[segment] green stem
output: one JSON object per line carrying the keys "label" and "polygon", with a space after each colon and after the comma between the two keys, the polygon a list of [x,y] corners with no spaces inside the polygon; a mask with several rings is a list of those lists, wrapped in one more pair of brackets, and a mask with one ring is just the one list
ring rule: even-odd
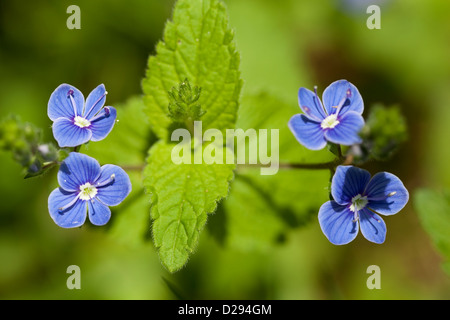
{"label": "green stem", "polygon": [[[316,170],[333,170],[339,165],[344,164],[348,162],[348,158],[343,158],[339,160],[337,159],[332,161],[321,163],[279,163],[278,166],[281,169],[293,169]],[[126,171],[142,171],[146,165],[142,164],[138,164],[136,165],[122,165],[120,167]],[[237,164],[238,169],[253,168],[269,167],[274,164],[262,165],[264,164]]]}
{"label": "green stem", "polygon": [[[320,170],[331,169],[340,164],[335,160],[333,161],[322,163],[280,163],[278,164],[278,168],[283,169],[297,169],[316,170]],[[264,164],[238,164],[238,169],[241,168],[257,168],[274,166],[274,164],[262,165]]]}
{"label": "green stem", "polygon": [[[351,155],[343,156],[341,146],[337,145],[338,149],[337,150],[338,153],[337,158],[331,161],[322,163],[279,163],[278,166],[279,169],[283,169],[318,170],[330,170],[333,174],[337,166],[342,165],[350,165],[353,161],[353,156]],[[141,171],[145,168],[145,164],[138,164],[136,165],[121,165],[122,169],[126,171]],[[274,165],[272,164],[266,164],[268,165],[260,164],[238,164],[237,169],[254,168],[269,167]]]}

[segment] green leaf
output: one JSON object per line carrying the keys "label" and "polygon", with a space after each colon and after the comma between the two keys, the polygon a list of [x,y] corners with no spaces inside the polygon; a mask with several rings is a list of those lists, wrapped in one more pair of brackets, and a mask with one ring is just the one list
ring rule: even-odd
{"label": "green leaf", "polygon": [[169,93],[170,102],[168,108],[169,112],[169,116],[176,122],[184,123],[188,121],[192,122],[200,119],[206,112],[201,107],[198,103],[198,99],[200,98],[201,88],[197,87],[192,88],[187,78],[179,86],[178,88],[173,88]]}
{"label": "green leaf", "polygon": [[[280,168],[276,175],[261,175],[261,168],[245,166],[237,166],[235,181],[232,184],[230,194],[223,204],[224,213],[225,217],[211,217],[212,233],[226,244],[244,250],[266,250],[283,239],[285,234],[292,228],[298,228],[309,222],[313,216],[317,214],[320,206],[329,199],[329,188],[330,172],[326,170],[305,170]],[[259,129],[279,130],[279,163],[316,163],[332,161],[335,157],[326,148],[321,151],[311,151],[300,145],[288,128],[287,123],[291,116],[300,112],[299,108],[286,103],[281,99],[273,95],[262,92],[257,92],[243,96],[237,127],[246,130],[250,128]],[[248,145],[243,146],[241,143],[240,148],[245,148],[249,154]],[[216,226],[221,218],[222,229]],[[258,112],[253,112],[257,108]]]}
{"label": "green leaf", "polygon": [[111,221],[108,224],[109,230],[109,234],[120,241],[132,245],[138,245],[148,238],[150,223],[148,212],[150,205],[144,191],[142,184],[142,177],[143,163],[145,163],[145,156],[148,149],[155,140],[154,134],[150,131],[147,119],[142,111],[143,107],[142,97],[132,97],[123,104],[115,105],[117,112],[117,121],[113,129],[106,139],[96,142],[91,142],[82,148],[81,152],[85,153],[93,157],[99,161],[101,165],[108,164],[112,164],[120,166],[125,170],[130,177],[132,185],[132,191],[128,197],[117,207],[111,207],[112,211]]}
{"label": "green leaf", "polygon": [[117,110],[117,119],[113,129],[105,139],[98,142],[91,142],[81,149],[81,152],[85,152],[94,157],[101,163],[109,163],[118,165],[137,166],[142,165],[145,161],[145,156],[149,147],[155,142],[156,138],[149,128],[149,125],[143,111],[143,103],[141,97],[132,97],[124,103],[114,106]]}
{"label": "green leaf", "polygon": [[179,0],[175,6],[173,14],[173,21],[168,21],[165,28],[163,41],[159,42],[156,49],[156,56],[150,56],[148,63],[148,69],[143,84],[145,109],[150,125],[160,139],[167,139],[173,119],[169,115],[170,97],[168,93],[186,79],[194,86],[201,88],[201,94],[198,103],[206,113],[202,116],[203,129],[214,128],[221,130],[234,127],[236,121],[239,96],[242,83],[240,77],[239,66],[240,58],[233,41],[234,34],[228,26],[228,19],[225,5],[219,0]]}
{"label": "green leaf", "polygon": [[[335,158],[328,150],[313,151],[306,148],[297,141],[288,127],[288,121],[293,115],[302,112],[297,104],[293,105],[286,102],[276,95],[258,90],[253,92],[248,92],[243,96],[239,111],[239,118],[235,126],[244,130],[251,128],[258,129],[266,129],[270,130],[274,129],[279,130],[279,153],[281,162],[305,163],[326,162]],[[297,91],[292,94],[296,95]]]}
{"label": "green leaf", "polygon": [[272,202],[272,198],[260,190],[248,179],[246,179],[242,176],[238,176],[233,182],[229,197],[223,203],[223,210],[218,212],[211,220],[211,227],[217,229],[212,232],[218,231],[217,228],[224,229],[222,242],[226,245],[246,251],[257,250],[261,251],[266,250],[281,237],[284,232],[286,226],[284,222],[280,217],[279,208]]}
{"label": "green leaf", "polygon": [[445,190],[442,192],[424,188],[415,192],[414,199],[414,204],[421,222],[424,228],[429,235],[436,247],[444,258],[443,268],[450,276],[450,190]]}
{"label": "green leaf", "polygon": [[56,166],[58,158],[58,149],[51,143],[42,143],[41,138],[42,134],[41,129],[30,123],[22,122],[17,115],[12,114],[0,121],[0,151],[3,150],[11,152],[14,160],[23,167],[24,175],[25,179],[36,177],[46,174],[49,170]]}
{"label": "green leaf", "polygon": [[160,258],[164,266],[171,272],[175,272],[184,266],[190,255],[195,249],[201,232],[206,222],[208,213],[212,213],[216,209],[218,201],[227,196],[229,189],[229,183],[233,178],[234,164],[175,164],[171,158],[172,150],[176,145],[160,141],[150,149],[147,165],[144,172],[144,186],[151,195],[152,204],[151,213],[153,220],[152,232],[155,245],[158,249]]}

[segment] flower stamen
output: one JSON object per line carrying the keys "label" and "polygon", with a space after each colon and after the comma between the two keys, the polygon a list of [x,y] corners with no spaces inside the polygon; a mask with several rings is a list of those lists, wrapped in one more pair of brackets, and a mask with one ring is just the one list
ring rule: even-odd
{"label": "flower stamen", "polygon": [[89,127],[91,124],[91,122],[85,118],[84,118],[80,116],[76,116],[74,119],[74,124],[81,128]]}
{"label": "flower stamen", "polygon": [[[315,94],[314,101],[318,110],[320,110],[320,100],[318,96],[317,90],[317,86],[314,86],[314,92]],[[326,116],[327,115],[328,115],[327,111],[323,106],[322,104],[322,108]]]}
{"label": "flower stamen", "polygon": [[303,106],[303,109],[306,115],[313,120],[317,122],[322,122],[322,120],[317,117],[312,113],[310,108],[306,106]]}
{"label": "flower stamen", "polygon": [[76,201],[80,198],[80,194],[78,194],[75,198],[65,205],[59,208],[58,207],[58,212],[61,214],[66,210],[74,205]]}
{"label": "flower stamen", "polygon": [[373,201],[381,201],[385,200],[390,197],[395,195],[398,192],[394,191],[389,193],[385,196],[379,197],[369,197],[368,200]]}
{"label": "flower stamen", "polygon": [[374,212],[372,212],[369,208],[368,212],[370,213],[371,218],[372,218],[379,223],[381,223],[381,220],[376,218],[375,219]]}
{"label": "flower stamen", "polygon": [[115,174],[111,174],[110,178],[105,181],[102,183],[98,182],[95,186],[96,188],[100,188],[111,184],[115,181]]}
{"label": "flower stamen", "polygon": [[68,98],[70,99],[74,113],[74,116],[77,117],[76,103],[75,102],[73,98],[74,91],[71,88],[68,92]]}
{"label": "flower stamen", "polygon": [[338,125],[340,123],[338,119],[337,121],[337,113],[327,116],[322,122],[321,120],[321,128],[324,129],[332,129]]}
{"label": "flower stamen", "polygon": [[352,212],[356,212],[361,210],[362,209],[367,205],[368,201],[367,197],[360,194],[357,195],[351,199],[351,204],[349,208]]}
{"label": "flower stamen", "polygon": [[90,122],[94,122],[101,118],[104,118],[109,117],[110,113],[110,109],[109,107],[105,107],[103,108],[104,112],[105,113],[101,113],[101,111],[94,117],[90,120]]}
{"label": "flower stamen", "polygon": [[106,90],[105,93],[95,102],[87,113],[85,113],[86,117],[87,118],[90,114],[91,112],[94,108],[100,101],[102,98],[103,100],[103,96],[104,98],[108,93]]}
{"label": "flower stamen", "polygon": [[80,199],[85,201],[93,199],[97,194],[98,192],[96,187],[95,187],[88,182],[80,186],[80,190],[79,197]]}
{"label": "flower stamen", "polygon": [[349,88],[346,92],[346,96],[339,102],[337,106],[335,106],[331,107],[337,109],[336,113],[334,114],[338,115],[345,103],[351,96],[351,91]]}

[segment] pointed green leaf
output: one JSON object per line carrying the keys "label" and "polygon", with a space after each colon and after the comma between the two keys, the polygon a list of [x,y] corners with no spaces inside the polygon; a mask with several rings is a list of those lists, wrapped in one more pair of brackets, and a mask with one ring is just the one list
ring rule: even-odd
{"label": "pointed green leaf", "polygon": [[221,130],[234,127],[236,121],[239,95],[242,84],[240,77],[239,66],[240,58],[233,41],[233,33],[228,26],[228,19],[225,5],[219,0],[180,0],[176,3],[173,15],[173,20],[166,23],[164,38],[157,46],[156,55],[149,58],[147,72],[143,84],[145,110],[152,128],[159,138],[167,139],[172,121],[168,110],[170,102],[169,92],[187,78],[192,87],[196,86],[202,89],[198,103],[206,113],[202,116],[203,129],[214,128]]}
{"label": "pointed green leaf", "polygon": [[148,159],[148,164],[144,171],[144,186],[151,195],[152,201],[151,215],[153,219],[152,231],[154,243],[158,250],[163,265],[171,272],[175,272],[184,266],[190,255],[195,249],[201,232],[206,222],[208,213],[212,213],[216,208],[217,202],[228,195],[229,183],[233,177],[234,165],[220,164],[175,164],[171,159],[172,150],[176,144],[167,144],[161,141],[151,147]]}
{"label": "pointed green leaf", "polygon": [[414,205],[424,228],[439,251],[444,258],[443,268],[450,276],[450,192],[446,190],[442,192],[438,192],[430,189],[421,189],[415,192]]}

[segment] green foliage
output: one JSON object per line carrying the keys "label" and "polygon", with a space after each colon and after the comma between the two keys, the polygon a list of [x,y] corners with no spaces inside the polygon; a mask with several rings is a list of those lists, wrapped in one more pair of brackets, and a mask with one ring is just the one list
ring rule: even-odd
{"label": "green foliage", "polygon": [[439,251],[444,259],[443,268],[450,276],[450,241],[449,237],[450,231],[450,190],[445,190],[441,192],[424,188],[416,191],[414,197],[414,205],[424,228]]}
{"label": "green foliage", "polygon": [[138,97],[133,97],[123,104],[115,106],[117,110],[117,121],[113,129],[106,139],[98,142],[91,142],[81,151],[97,159],[101,165],[108,164],[113,164],[121,166],[129,175],[132,183],[132,191],[128,197],[117,207],[112,207],[113,213],[109,225],[109,233],[115,238],[124,243],[135,245],[143,242],[148,236],[150,226],[149,215],[148,213],[150,205],[142,187],[142,176],[143,164],[145,160],[146,151],[155,140],[153,133],[149,129],[148,121],[143,112],[143,105],[142,98]]}
{"label": "green foliage", "polygon": [[200,234],[207,220],[207,214],[213,212],[217,206],[217,202],[228,195],[229,183],[233,177],[234,165],[218,164],[174,164],[171,158],[172,150],[176,144],[167,144],[161,141],[151,147],[144,174],[144,186],[151,195],[152,204],[151,215],[154,221],[152,228],[154,244],[158,248],[160,258],[164,266],[171,272],[175,272],[184,266],[190,255],[196,248]]}
{"label": "green foliage", "polygon": [[240,58],[233,41],[233,33],[228,26],[228,19],[225,6],[220,0],[181,0],[176,3],[173,13],[173,20],[166,23],[163,41],[159,42],[156,48],[156,55],[149,58],[146,76],[142,84],[144,93],[145,111],[149,120],[150,125],[159,138],[168,139],[168,132],[173,121],[170,115],[174,111],[169,109],[169,105],[173,105],[173,95],[168,93],[170,89],[177,86],[187,78],[193,86],[202,87],[202,93],[198,103],[206,113],[202,118],[203,124],[203,129],[211,128],[224,129],[234,127],[237,116],[238,102],[242,81],[240,77],[239,66]]}
{"label": "green foliage", "polygon": [[378,104],[373,106],[366,121],[366,125],[365,126],[360,134],[363,139],[363,143],[360,147],[359,152],[355,154],[357,160],[367,160],[369,157],[377,160],[387,160],[395,153],[401,144],[408,139],[408,131],[406,121],[401,111],[398,107],[388,107]]}
{"label": "green foliage", "polygon": [[148,122],[143,111],[144,105],[141,97],[132,97],[122,104],[116,105],[117,113],[117,119],[113,129],[107,137],[107,138],[98,142],[91,142],[86,145],[86,153],[97,159],[101,163],[110,163],[118,165],[125,165],[129,167],[136,166],[141,166],[144,161],[147,150],[156,140],[155,136],[149,128]]}
{"label": "green foliage", "polygon": [[[198,243],[199,235],[206,222],[207,214],[216,210],[217,202],[228,195],[229,183],[233,177],[234,165],[210,164],[174,164],[171,158],[172,150],[175,144],[166,143],[172,130],[181,122],[190,130],[193,126],[193,122],[201,118],[203,130],[214,128],[223,131],[234,127],[237,118],[240,90],[242,86],[239,69],[240,58],[233,41],[233,32],[229,29],[226,9],[224,4],[217,0],[178,0],[173,11],[173,19],[165,25],[164,38],[157,46],[156,55],[149,58],[147,72],[143,84],[145,110],[151,127],[161,141],[150,149],[144,176],[144,185],[147,191],[151,193],[152,202],[151,215],[153,219],[152,234],[162,262],[169,271],[173,272],[183,267]],[[200,143],[195,152],[202,152],[204,146]]]}
{"label": "green foliage", "polygon": [[41,144],[41,130],[32,124],[22,122],[17,115],[10,115],[1,121],[0,126],[0,150],[8,151],[12,153],[14,160],[24,168],[24,172],[25,178],[35,177],[44,174],[48,170],[55,165],[60,156],[56,147],[52,143]]}
{"label": "green foliage", "polygon": [[171,91],[169,91],[169,96],[170,102],[168,107],[169,115],[173,120],[175,122],[187,123],[188,125],[193,123],[193,121],[199,120],[206,112],[201,107],[198,103],[199,97],[200,99],[201,88],[197,87],[197,86],[193,88],[191,87],[188,79],[185,79],[179,86],[178,88],[173,87]]}
{"label": "green foliage", "polygon": [[[231,187],[230,195],[223,203],[223,212],[217,214],[225,214],[223,218],[213,216],[212,223],[216,225],[211,228],[214,235],[224,243],[233,247],[244,250],[266,250],[284,238],[289,229],[301,226],[308,222],[314,214],[317,214],[319,206],[328,199],[329,191],[327,187],[330,176],[330,172],[326,170],[287,170],[281,167],[276,175],[261,175],[260,168],[244,167],[238,167],[236,178]],[[334,158],[332,154],[326,150],[320,151],[310,151],[298,143],[287,126],[287,119],[298,112],[298,108],[287,103],[275,96],[265,93],[244,95],[240,109],[237,127],[245,130],[249,128],[260,129],[279,130],[279,141],[270,141],[279,149],[280,164],[330,161]],[[250,152],[246,143],[246,153]],[[253,112],[257,108],[258,112]]]}

